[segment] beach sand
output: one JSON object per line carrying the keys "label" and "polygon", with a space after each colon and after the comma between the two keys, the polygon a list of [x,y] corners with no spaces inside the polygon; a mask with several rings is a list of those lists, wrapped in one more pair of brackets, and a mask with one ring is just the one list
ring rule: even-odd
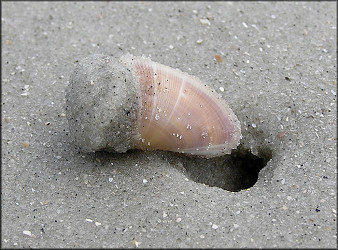
{"label": "beach sand", "polygon": [[[50,247],[111,248],[170,248],[237,248],[241,247],[336,248],[337,244],[337,124],[336,3],[331,2],[59,2],[2,2],[2,9],[2,177],[2,248]],[[66,115],[65,91],[71,74],[79,61],[91,54],[104,54],[118,58],[125,53],[149,57],[153,60],[196,76],[220,93],[240,120],[243,137],[239,148],[230,155],[209,160],[189,157],[168,152],[131,150],[123,154],[105,152],[83,153],[75,146],[71,138]]]}

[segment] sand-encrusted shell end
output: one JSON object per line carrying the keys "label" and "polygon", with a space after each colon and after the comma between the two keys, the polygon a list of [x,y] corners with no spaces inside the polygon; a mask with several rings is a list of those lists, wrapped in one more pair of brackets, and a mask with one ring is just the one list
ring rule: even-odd
{"label": "sand-encrusted shell end", "polygon": [[70,78],[69,85],[66,90],[66,109],[70,132],[73,137],[76,144],[83,152],[92,152],[100,150],[123,152],[134,147],[134,142],[140,137],[137,129],[138,125],[140,105],[139,92],[135,77],[116,59],[112,57],[104,55],[92,55],[80,61]]}

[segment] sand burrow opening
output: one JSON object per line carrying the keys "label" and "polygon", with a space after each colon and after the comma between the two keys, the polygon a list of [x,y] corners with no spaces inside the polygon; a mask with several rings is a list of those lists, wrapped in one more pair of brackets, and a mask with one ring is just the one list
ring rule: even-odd
{"label": "sand burrow opening", "polygon": [[260,170],[264,168],[272,157],[272,149],[265,147],[259,148],[257,156],[252,154],[249,149],[246,149],[241,145],[229,155],[221,157],[209,159],[202,159],[198,158],[188,159],[184,161],[183,165],[187,172],[189,178],[196,182],[205,184],[212,187],[219,187],[225,190],[236,192],[252,187],[257,181]]}

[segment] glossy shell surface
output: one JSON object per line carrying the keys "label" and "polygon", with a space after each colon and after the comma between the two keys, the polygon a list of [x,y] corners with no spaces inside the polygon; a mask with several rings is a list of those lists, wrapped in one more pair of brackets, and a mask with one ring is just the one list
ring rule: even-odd
{"label": "glossy shell surface", "polygon": [[236,116],[228,106],[224,99],[198,79],[183,72],[155,62],[143,57],[136,57],[128,54],[121,57],[120,61],[134,74],[138,80],[141,102],[141,108],[138,123],[138,128],[140,137],[136,145],[138,149],[163,150],[189,154],[202,156],[207,158],[219,156],[230,153],[232,149],[236,148],[241,137],[240,123]]}

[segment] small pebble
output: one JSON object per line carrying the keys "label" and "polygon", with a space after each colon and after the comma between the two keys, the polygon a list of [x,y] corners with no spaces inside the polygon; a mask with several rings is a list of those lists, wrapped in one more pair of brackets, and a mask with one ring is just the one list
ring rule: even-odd
{"label": "small pebble", "polygon": [[198,44],[202,44],[203,40],[201,39],[199,39],[195,42]]}
{"label": "small pebble", "polygon": [[141,243],[142,242],[137,242],[134,238],[132,242],[132,243],[134,247],[138,248],[138,247]]}
{"label": "small pebble", "polygon": [[281,131],[283,132],[279,132],[277,135],[277,138],[280,139],[284,137],[286,133],[285,131]]}
{"label": "small pebble", "polygon": [[223,60],[222,56],[218,54],[214,56],[216,57],[215,58],[217,62],[222,62]]}
{"label": "small pebble", "polygon": [[204,25],[211,25],[210,21],[208,19],[204,18],[200,19],[200,22]]}
{"label": "small pebble", "polygon": [[224,88],[222,87],[218,88],[220,89],[220,91],[224,92]]}
{"label": "small pebble", "polygon": [[31,231],[27,230],[25,230],[24,229],[23,234],[28,236],[32,236],[32,235]]}
{"label": "small pebble", "polygon": [[23,146],[26,148],[28,148],[30,145],[28,141],[24,141],[26,142],[23,142]]}
{"label": "small pebble", "polygon": [[217,229],[218,227],[218,225],[214,224],[212,226],[213,229]]}

